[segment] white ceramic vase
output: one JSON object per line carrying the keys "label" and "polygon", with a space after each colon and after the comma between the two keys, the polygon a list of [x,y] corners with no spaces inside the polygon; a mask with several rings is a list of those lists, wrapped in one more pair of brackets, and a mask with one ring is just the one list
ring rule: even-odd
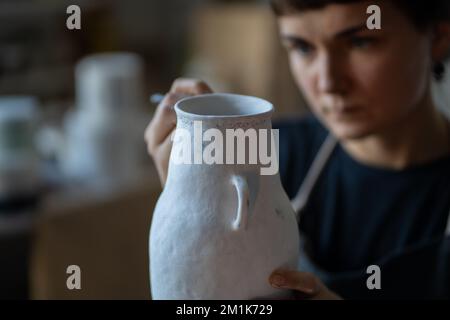
{"label": "white ceramic vase", "polygon": [[[219,164],[195,163],[195,155],[191,157],[193,164],[180,163],[174,150],[186,141],[175,137],[170,159],[167,182],[154,210],[150,234],[150,263],[151,293],[153,299],[235,299],[280,298],[288,295],[288,291],[272,288],[268,281],[270,274],[279,267],[297,268],[299,251],[299,237],[295,214],[288,198],[282,187],[278,171],[271,175],[261,175],[261,163],[251,164]],[[181,100],[175,107],[177,115],[177,130],[182,129],[192,134],[192,146],[195,139],[195,126],[201,121],[203,134],[209,129],[217,129],[226,137],[225,129],[271,129],[271,117],[274,107],[268,102],[258,98],[229,94],[210,94]],[[202,148],[208,144],[203,141]]]}

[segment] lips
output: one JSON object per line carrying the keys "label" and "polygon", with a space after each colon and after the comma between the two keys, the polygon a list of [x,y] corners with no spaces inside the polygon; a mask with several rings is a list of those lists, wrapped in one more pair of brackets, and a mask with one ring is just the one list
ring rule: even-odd
{"label": "lips", "polygon": [[334,109],[333,108],[331,109],[337,111],[335,112],[346,113],[351,113],[356,112],[361,109],[361,108],[354,106],[344,106],[342,107],[338,107]]}
{"label": "lips", "polygon": [[359,113],[362,109],[358,104],[353,101],[345,100],[344,97],[336,95],[325,95],[320,98],[320,108],[325,116],[342,117],[346,117],[353,116]]}
{"label": "lips", "polygon": [[326,113],[336,113],[340,114],[351,113],[358,111],[360,108],[356,106],[348,105],[323,105],[321,109]]}
{"label": "lips", "polygon": [[323,110],[323,112],[324,116],[334,121],[346,121],[344,122],[356,120],[357,118],[359,119],[362,114],[361,112],[362,108],[354,106],[348,106],[342,105],[344,106],[330,106],[327,110]]}

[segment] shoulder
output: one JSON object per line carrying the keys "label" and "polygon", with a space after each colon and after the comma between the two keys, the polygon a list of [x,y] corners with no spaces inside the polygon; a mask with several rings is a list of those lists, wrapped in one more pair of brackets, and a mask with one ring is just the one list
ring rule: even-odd
{"label": "shoulder", "polygon": [[328,134],[328,130],[324,127],[316,117],[309,113],[308,115],[297,118],[283,119],[274,121],[273,128],[279,130],[279,160],[280,174],[283,185],[290,198],[294,197],[310,166],[315,156]]}

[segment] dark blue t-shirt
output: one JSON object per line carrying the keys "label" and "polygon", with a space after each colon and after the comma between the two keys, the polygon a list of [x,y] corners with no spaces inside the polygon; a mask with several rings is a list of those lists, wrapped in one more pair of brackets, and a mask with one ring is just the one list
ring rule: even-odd
{"label": "dark blue t-shirt", "polygon": [[[353,298],[376,297],[387,298],[420,297],[450,297],[450,240],[444,236],[450,209],[450,155],[426,164],[402,170],[394,170],[368,166],[354,160],[338,143],[313,190],[299,225],[309,256],[322,269],[331,275],[327,284],[343,296]],[[283,186],[291,199],[295,196],[328,132],[314,116],[310,115],[304,118],[274,123],[274,128],[280,129],[280,173]],[[380,265],[384,289],[370,292],[366,285],[366,270],[369,265]]]}

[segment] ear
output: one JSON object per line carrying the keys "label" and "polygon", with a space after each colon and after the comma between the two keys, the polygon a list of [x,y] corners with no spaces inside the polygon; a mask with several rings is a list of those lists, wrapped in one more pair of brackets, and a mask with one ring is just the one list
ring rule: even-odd
{"label": "ear", "polygon": [[432,55],[433,61],[439,62],[444,60],[448,56],[450,49],[450,21],[446,21],[444,22],[440,22],[434,27],[433,32]]}

